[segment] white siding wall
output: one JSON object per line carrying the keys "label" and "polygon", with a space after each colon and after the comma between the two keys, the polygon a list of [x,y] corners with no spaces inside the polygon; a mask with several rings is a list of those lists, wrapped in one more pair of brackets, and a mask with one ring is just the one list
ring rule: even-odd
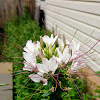
{"label": "white siding wall", "polygon": [[[74,40],[79,40],[81,44],[81,48],[79,49],[83,52],[86,52],[96,44],[100,38],[100,0],[48,0],[40,2],[38,1],[40,3],[41,9],[43,9],[45,12],[45,17],[46,25],[48,29],[52,30],[52,27],[54,27],[55,31],[60,34],[64,33],[69,40],[71,40],[74,35],[76,31],[77,30],[78,30],[76,35],[75,36]],[[100,71],[100,42],[90,51],[93,52],[94,50],[94,53],[87,55],[89,56],[91,60],[88,63],[89,66],[95,71]],[[95,62],[94,60],[95,58]]]}

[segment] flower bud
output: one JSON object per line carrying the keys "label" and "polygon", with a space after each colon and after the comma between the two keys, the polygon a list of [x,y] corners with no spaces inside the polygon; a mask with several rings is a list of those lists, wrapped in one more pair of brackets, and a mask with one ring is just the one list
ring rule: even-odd
{"label": "flower bud", "polygon": [[66,46],[66,41],[65,36],[66,35],[62,34],[62,38],[64,45],[65,48]]}
{"label": "flower bud", "polygon": [[42,49],[43,47],[43,39],[41,35],[40,37],[40,43]]}
{"label": "flower bud", "polygon": [[49,47],[49,51],[51,55],[52,53],[52,45],[50,44]]}
{"label": "flower bud", "polygon": [[44,55],[43,57],[43,53],[42,48],[40,49],[41,59],[43,59]]}
{"label": "flower bud", "polygon": [[69,55],[70,53],[72,57],[72,49],[69,49]]}

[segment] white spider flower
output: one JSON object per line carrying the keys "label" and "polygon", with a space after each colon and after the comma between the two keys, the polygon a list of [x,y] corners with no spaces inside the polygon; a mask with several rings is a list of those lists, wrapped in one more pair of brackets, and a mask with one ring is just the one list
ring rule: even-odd
{"label": "white spider flower", "polygon": [[58,64],[62,64],[64,62],[66,64],[67,64],[71,56],[71,53],[69,52],[69,48],[66,46],[63,51],[62,53],[57,47],[58,56],[60,57],[56,57],[57,59]]}
{"label": "white spider flower", "polygon": [[54,56],[53,57],[48,60],[49,59],[43,58],[42,63],[43,64],[37,64],[37,67],[40,73],[46,73],[50,72],[54,73],[56,70],[58,66],[58,62],[57,64],[56,60]]}
{"label": "white spider flower", "polygon": [[50,37],[46,35],[43,37],[44,44],[45,43],[49,45],[51,44],[53,46],[58,37],[59,36],[55,36],[53,39],[53,34],[51,34],[51,37]]}
{"label": "white spider flower", "polygon": [[24,63],[25,67],[24,65],[23,70],[27,70],[30,71],[34,70],[35,67],[36,69],[36,57],[31,53],[29,53],[23,52],[23,56],[25,60]]}
{"label": "white spider flower", "polygon": [[28,53],[32,53],[36,56],[40,54],[39,50],[38,50],[40,47],[40,42],[37,41],[37,43],[32,42],[32,40],[28,40],[25,47],[24,46],[24,51],[26,51]]}
{"label": "white spider flower", "polygon": [[43,78],[43,76],[39,73],[35,74],[30,74],[28,77],[35,82],[42,82],[44,84],[42,85],[47,85],[47,79]]}

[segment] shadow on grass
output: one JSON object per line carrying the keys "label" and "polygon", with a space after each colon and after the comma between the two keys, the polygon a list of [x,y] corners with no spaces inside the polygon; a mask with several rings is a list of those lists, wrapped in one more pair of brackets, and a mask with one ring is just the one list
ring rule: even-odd
{"label": "shadow on grass", "polygon": [[[4,42],[4,37],[0,35],[0,61],[1,63],[2,59],[1,57],[3,48]],[[4,31],[3,28],[0,28],[0,33],[4,35]]]}

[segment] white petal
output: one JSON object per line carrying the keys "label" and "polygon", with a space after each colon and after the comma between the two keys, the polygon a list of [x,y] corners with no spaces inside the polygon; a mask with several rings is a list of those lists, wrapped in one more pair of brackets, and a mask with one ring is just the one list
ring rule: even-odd
{"label": "white petal", "polygon": [[24,47],[24,49],[23,50],[27,52],[31,52],[28,47]]}
{"label": "white petal", "polygon": [[49,36],[45,35],[43,38],[44,43],[47,43],[49,45],[50,44],[50,40]]}
{"label": "white petal", "polygon": [[63,56],[60,50],[57,48],[58,55],[60,59],[62,59],[62,55]]}
{"label": "white petal", "polygon": [[58,38],[58,43],[61,48],[61,52],[63,50],[64,46],[63,40]]}
{"label": "white petal", "polygon": [[44,70],[43,64],[37,64],[37,69],[38,67],[39,72],[45,73],[45,68]]}
{"label": "white petal", "polygon": [[58,37],[59,36],[55,36],[55,38],[51,39],[51,45],[53,46]]}
{"label": "white petal", "polygon": [[57,57],[53,56],[56,61],[58,65],[61,65],[62,63],[61,59]]}
{"label": "white petal", "polygon": [[45,86],[46,84],[47,86],[47,80],[41,76],[37,74],[31,74],[30,73],[29,78],[35,82],[39,82],[43,81]]}
{"label": "white petal", "polygon": [[78,51],[80,47],[80,42],[77,42],[76,49]]}
{"label": "white petal", "polygon": [[53,38],[53,34],[51,34],[51,38]]}
{"label": "white petal", "polygon": [[38,49],[40,46],[40,42],[37,42],[37,44],[33,42],[32,44],[32,40],[28,40],[25,47],[24,46],[24,51],[26,51],[28,53],[32,53],[36,56],[39,55],[39,50]]}
{"label": "white petal", "polygon": [[46,73],[48,73],[48,70],[46,70],[46,66],[48,68],[45,64],[37,64],[37,69],[38,67],[39,72]]}
{"label": "white petal", "polygon": [[63,63],[61,59],[57,57],[57,62],[59,65]]}
{"label": "white petal", "polygon": [[36,58],[33,54],[29,53],[23,52],[23,56],[25,60],[34,66],[36,63]]}
{"label": "white petal", "polygon": [[24,65],[23,70],[27,70],[30,71],[34,70],[35,66],[34,66],[29,63],[25,61],[24,60]]}
{"label": "white petal", "polygon": [[49,45],[51,44],[53,46],[55,42],[58,37],[57,35],[54,39],[53,36],[53,34],[51,34],[51,37],[50,37],[46,35],[43,37],[43,41]]}
{"label": "white petal", "polygon": [[33,45],[32,40],[28,40],[25,47],[24,48],[25,51],[28,52],[34,52],[34,43]]}
{"label": "white petal", "polygon": [[56,61],[55,57],[52,57],[49,61],[49,70],[51,71],[55,71],[57,69],[58,65]]}
{"label": "white petal", "polygon": [[48,65],[49,67],[48,59],[47,58],[43,58],[43,62],[42,60],[44,67],[44,69],[47,71],[45,72],[49,72],[49,68]]}
{"label": "white petal", "polygon": [[29,78],[35,82],[40,82],[40,78],[41,79],[39,75],[31,74],[30,73]]}
{"label": "white petal", "polygon": [[65,62],[65,64],[68,63],[70,56],[69,52],[69,48],[66,46],[63,52],[63,62]]}
{"label": "white petal", "polygon": [[41,42],[37,41],[37,48],[40,48],[40,43]]}

